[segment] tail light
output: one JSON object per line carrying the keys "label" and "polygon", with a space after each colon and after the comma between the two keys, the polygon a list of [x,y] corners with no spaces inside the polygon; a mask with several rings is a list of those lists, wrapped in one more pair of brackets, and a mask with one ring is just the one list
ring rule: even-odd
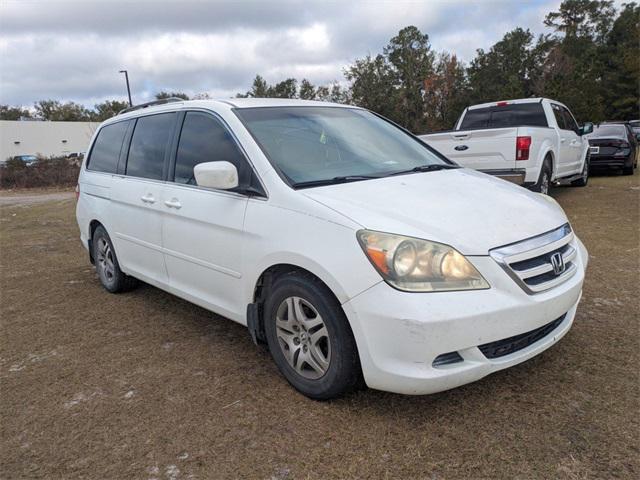
{"label": "tail light", "polygon": [[613,141],[609,144],[611,145],[618,148],[629,148],[629,144],[627,142],[620,140],[616,141]]}
{"label": "tail light", "polygon": [[508,106],[509,104],[509,102],[505,101],[499,101],[501,102],[497,102],[496,106]]}
{"label": "tail light", "polygon": [[77,202],[78,200],[80,195],[80,191],[79,184],[77,184],[75,188],[75,196]]}
{"label": "tail light", "polygon": [[520,136],[516,138],[516,160],[529,160],[529,155],[531,143],[531,136]]}

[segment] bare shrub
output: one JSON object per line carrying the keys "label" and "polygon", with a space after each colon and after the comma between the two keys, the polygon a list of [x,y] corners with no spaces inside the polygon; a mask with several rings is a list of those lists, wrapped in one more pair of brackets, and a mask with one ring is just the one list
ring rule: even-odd
{"label": "bare shrub", "polygon": [[72,161],[64,157],[50,157],[48,158],[41,158],[34,164],[29,166],[19,159],[8,159],[0,168],[0,188],[6,189],[19,188],[52,187],[66,187],[76,185],[80,167],[77,162]]}

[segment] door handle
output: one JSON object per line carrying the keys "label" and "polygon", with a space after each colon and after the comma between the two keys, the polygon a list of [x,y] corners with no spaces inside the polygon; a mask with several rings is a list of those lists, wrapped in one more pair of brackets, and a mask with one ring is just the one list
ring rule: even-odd
{"label": "door handle", "polygon": [[146,195],[141,197],[142,202],[146,203],[151,204],[155,203],[155,199],[154,199],[153,195],[149,194]]}
{"label": "door handle", "polygon": [[172,200],[167,200],[164,202],[167,207],[172,208],[180,209],[181,207],[181,203],[175,198],[170,199]]}
{"label": "door handle", "polygon": [[560,142],[563,143],[567,140],[564,138],[560,138]]}

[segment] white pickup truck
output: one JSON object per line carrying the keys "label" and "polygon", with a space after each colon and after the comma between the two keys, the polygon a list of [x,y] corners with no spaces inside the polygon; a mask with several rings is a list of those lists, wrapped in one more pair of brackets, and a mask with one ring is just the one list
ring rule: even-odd
{"label": "white pickup truck", "polygon": [[481,104],[468,107],[464,110],[453,131],[421,135],[422,140],[460,165],[494,175],[530,188],[535,191],[547,194],[552,182],[568,182],[576,186],[585,186],[588,180],[589,168],[589,142],[582,136],[593,131],[593,125],[589,122],[580,127],[567,107],[559,102],[544,98],[530,98]]}

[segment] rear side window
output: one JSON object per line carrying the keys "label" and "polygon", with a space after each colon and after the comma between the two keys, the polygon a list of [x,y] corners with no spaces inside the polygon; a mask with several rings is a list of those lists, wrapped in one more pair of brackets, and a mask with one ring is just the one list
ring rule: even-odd
{"label": "rear side window", "polygon": [[172,136],[176,113],[165,113],[138,118],[136,124],[129,150],[126,171],[125,175],[158,180],[163,179],[163,171],[165,155]]}
{"label": "rear side window", "polygon": [[243,185],[248,183],[249,168],[243,155],[237,146],[228,130],[215,118],[208,114],[197,112],[188,112],[185,116],[177,151],[174,181],[178,183],[196,185],[193,169],[198,163],[220,161],[228,161],[237,167],[239,176],[239,183]]}
{"label": "rear side window", "polygon": [[90,157],[87,162],[87,170],[110,173],[116,173],[119,158],[123,142],[129,123],[128,121],[124,121],[105,126],[100,130],[92,148]]}
{"label": "rear side window", "polygon": [[464,117],[460,129],[460,130],[490,128],[499,128],[523,126],[529,126],[548,127],[546,117],[541,103],[530,103],[512,104],[501,106],[494,106],[476,109],[468,110]]}

